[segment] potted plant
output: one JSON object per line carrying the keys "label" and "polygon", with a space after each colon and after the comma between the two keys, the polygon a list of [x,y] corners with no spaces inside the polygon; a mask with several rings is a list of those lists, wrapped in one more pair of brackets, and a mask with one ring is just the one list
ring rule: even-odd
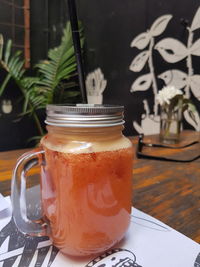
{"label": "potted plant", "polygon": [[[21,51],[16,51],[13,55],[12,50],[12,41],[9,39],[5,45],[4,40],[2,35],[0,35],[0,67],[5,70],[7,74],[0,87],[0,97],[6,89],[10,79],[13,79],[23,95],[23,104],[21,116],[29,114],[33,118],[38,131],[38,137],[34,137],[38,139],[45,133],[37,112],[45,108],[47,104],[67,102],[71,102],[73,98],[79,96],[79,91],[74,89],[77,83],[71,79],[77,76],[76,69],[76,63],[70,25],[69,21],[63,31],[63,34],[60,45],[48,51],[48,58],[38,63],[34,67],[35,76],[28,76],[24,67],[24,61],[21,57]],[[84,39],[83,38],[83,30],[81,25],[79,25],[80,30],[81,44],[83,46]]]}

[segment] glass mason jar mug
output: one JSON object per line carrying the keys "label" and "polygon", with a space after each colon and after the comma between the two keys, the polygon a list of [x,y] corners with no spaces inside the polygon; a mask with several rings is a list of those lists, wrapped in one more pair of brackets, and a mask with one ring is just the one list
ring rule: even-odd
{"label": "glass mason jar mug", "polygon": [[[70,255],[81,256],[99,253],[108,249],[122,239],[129,225],[131,209],[133,149],[130,140],[122,135],[123,115],[123,106],[82,105],[72,106],[50,105],[47,108],[47,117],[46,121],[48,134],[42,138],[40,147],[23,155],[18,161],[13,173],[11,198],[13,207],[13,214],[16,225],[24,233],[37,236],[48,235],[52,240],[54,245],[59,248],[62,252]],[[31,221],[27,216],[26,209],[24,183],[27,171],[35,164],[39,164],[41,168],[41,177],[40,181],[43,216],[40,222]]]}

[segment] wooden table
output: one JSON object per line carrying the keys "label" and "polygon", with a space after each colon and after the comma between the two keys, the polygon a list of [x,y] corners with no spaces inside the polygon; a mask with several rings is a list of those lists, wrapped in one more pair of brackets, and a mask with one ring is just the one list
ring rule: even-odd
{"label": "wooden table", "polygon": [[[180,163],[164,162],[155,160],[139,159],[135,159],[133,171],[133,205],[137,208],[153,216],[189,237],[198,242],[200,242],[200,159],[190,163]],[[28,149],[20,150],[4,152],[0,152],[0,192],[4,195],[10,194],[10,182],[12,170],[17,158]],[[170,149],[154,148],[146,148],[144,152],[156,155],[162,155],[170,157],[185,158],[190,158],[200,153],[200,145],[198,144],[183,150],[178,149],[174,150]],[[186,144],[199,139],[199,133],[190,131],[185,131],[182,135],[180,145]],[[158,142],[158,136],[149,136],[144,138],[145,142]],[[137,138],[133,138],[134,147],[136,146]]]}

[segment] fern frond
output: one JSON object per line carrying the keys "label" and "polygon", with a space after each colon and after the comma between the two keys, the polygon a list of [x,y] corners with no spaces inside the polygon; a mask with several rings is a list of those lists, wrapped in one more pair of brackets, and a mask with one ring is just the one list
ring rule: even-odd
{"label": "fern frond", "polygon": [[[64,80],[69,79],[73,75],[76,70],[76,61],[75,57],[70,24],[69,21],[63,31],[63,35],[60,46],[49,50],[48,55],[48,60],[42,61],[36,65],[36,67],[41,78],[40,86],[44,85],[48,93],[48,98],[51,104],[54,100],[54,97],[58,89],[59,91],[59,84]],[[80,34],[81,32],[81,42],[83,45],[83,31],[81,26]]]}
{"label": "fern frond", "polygon": [[[4,54],[1,55],[0,60],[0,66],[8,73],[1,85],[0,88],[0,96],[1,96],[5,89],[7,85],[11,78],[18,82],[22,77],[25,71],[23,67],[24,63],[24,61],[20,59],[21,52],[19,51],[17,51],[12,57],[11,52],[12,46],[12,42],[13,41],[9,40],[8,41],[5,48]],[[0,42],[3,46],[3,37],[1,34],[0,38]],[[0,46],[0,53],[3,53],[3,47]]]}
{"label": "fern frond", "polygon": [[[63,31],[63,35],[61,40],[61,44],[57,47],[49,50],[48,55],[48,59],[41,62],[35,66],[37,73],[36,77],[25,77],[24,60],[21,59],[21,52],[17,51],[13,55],[12,50],[12,41],[10,40],[4,45],[3,37],[0,33],[0,67],[4,69],[7,73],[7,75],[2,83],[0,87],[0,95],[3,93],[10,79],[14,80],[20,89],[24,97],[24,100],[22,114],[28,114],[32,115],[36,123],[39,132],[43,135],[43,131],[41,124],[37,115],[36,110],[45,108],[47,104],[54,103],[55,100],[61,101],[65,101],[80,94],[80,93],[72,88],[76,86],[74,82],[69,81],[68,79],[77,75],[76,68],[76,61],[75,57],[70,24],[69,21]],[[81,45],[83,45],[84,40],[82,27],[80,24],[80,29]]]}
{"label": "fern frond", "polygon": [[0,34],[0,61],[2,59],[3,53],[3,49],[4,41],[3,36],[4,35]]}

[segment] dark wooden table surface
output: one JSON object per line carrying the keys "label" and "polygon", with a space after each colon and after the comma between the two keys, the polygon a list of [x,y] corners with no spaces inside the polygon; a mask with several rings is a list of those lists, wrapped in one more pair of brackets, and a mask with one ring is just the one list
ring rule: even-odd
{"label": "dark wooden table surface", "polygon": [[[135,159],[133,170],[133,205],[137,208],[153,216],[189,237],[198,242],[200,242],[200,159],[189,163],[164,162],[155,160],[139,159]],[[10,195],[10,181],[13,168],[18,157],[28,149],[4,152],[0,152],[0,192],[4,195]],[[144,153],[182,159],[192,158],[200,153],[200,145],[198,144],[183,150],[178,148],[174,150],[170,149],[156,148],[146,148]],[[181,142],[177,146],[186,144],[199,139],[199,133],[191,131],[183,131],[181,138]],[[146,136],[144,139],[145,142],[150,142],[159,143],[158,136]],[[134,147],[136,148],[137,138],[133,138]],[[32,174],[34,175],[37,171],[36,169]]]}

